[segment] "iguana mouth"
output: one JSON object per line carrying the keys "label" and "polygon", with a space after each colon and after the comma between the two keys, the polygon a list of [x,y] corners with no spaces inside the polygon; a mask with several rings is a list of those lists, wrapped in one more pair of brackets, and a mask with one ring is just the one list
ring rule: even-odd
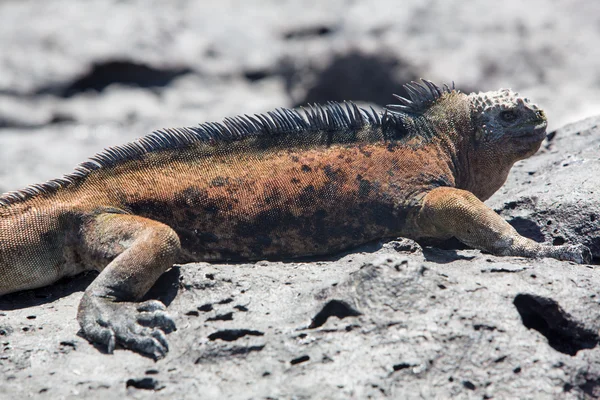
{"label": "iguana mouth", "polygon": [[543,121],[535,125],[533,133],[534,136],[546,137],[547,121]]}
{"label": "iguana mouth", "polygon": [[538,123],[533,126],[533,130],[528,130],[516,136],[517,139],[525,141],[530,141],[534,142],[543,140],[546,136],[547,121],[543,121]]}

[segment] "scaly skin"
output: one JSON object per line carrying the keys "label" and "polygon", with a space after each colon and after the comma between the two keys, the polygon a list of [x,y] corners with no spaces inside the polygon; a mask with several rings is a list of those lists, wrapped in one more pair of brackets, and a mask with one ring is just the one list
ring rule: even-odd
{"label": "scaly skin", "polygon": [[356,110],[362,122],[325,117],[300,128],[290,128],[294,118],[271,121],[261,125],[260,132],[225,142],[212,134],[185,143],[167,144],[115,156],[106,154],[101,167],[91,166],[82,175],[60,183],[5,196],[0,211],[0,294],[49,285],[60,278],[95,268],[100,274],[86,290],[79,306],[78,319],[88,340],[105,344],[111,353],[118,344],[157,359],[163,357],[168,349],[165,334],[176,328],[160,301],[137,303],[165,270],[176,262],[275,259],[332,253],[380,238],[403,236],[416,239],[456,237],[468,245],[494,254],[530,257],[549,257],[581,263],[587,261],[589,250],[581,245],[550,246],[523,237],[482,202],[494,193],[504,182],[513,163],[536,152],[545,136],[546,119],[541,110],[509,91],[466,95],[453,90],[442,90],[425,81],[425,86],[409,85],[412,103],[403,99],[404,106],[391,106],[387,115],[367,120],[365,112]]}

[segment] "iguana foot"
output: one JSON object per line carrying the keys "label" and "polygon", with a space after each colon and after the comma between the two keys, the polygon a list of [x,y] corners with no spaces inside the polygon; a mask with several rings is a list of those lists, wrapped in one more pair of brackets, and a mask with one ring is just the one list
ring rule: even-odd
{"label": "iguana foot", "polygon": [[106,298],[85,295],[79,307],[78,319],[85,337],[91,342],[105,345],[108,353],[113,353],[117,344],[157,360],[163,358],[168,351],[168,345],[165,334],[175,330],[175,324],[165,311],[165,305],[159,301],[153,300],[140,303],[124,302],[115,302]]}
{"label": "iguana foot", "polygon": [[591,250],[587,246],[580,244],[573,245],[555,246],[552,248],[554,252],[551,256],[560,260],[571,261],[575,262],[579,264],[589,264],[592,260],[593,256]]}

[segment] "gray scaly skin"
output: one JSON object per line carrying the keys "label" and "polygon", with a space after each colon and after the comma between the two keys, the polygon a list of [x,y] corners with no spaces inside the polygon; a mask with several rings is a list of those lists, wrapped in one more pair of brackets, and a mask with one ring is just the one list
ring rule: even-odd
{"label": "gray scaly skin", "polygon": [[101,272],[84,293],[77,317],[88,340],[106,345],[109,354],[119,345],[158,359],[169,351],[165,334],[176,328],[160,301],[138,302],[162,273],[177,262],[277,259],[330,254],[377,239],[402,236],[415,239],[455,237],[468,245],[500,256],[549,257],[581,263],[589,261],[590,250],[581,245],[551,246],[520,236],[508,223],[482,203],[503,184],[514,162],[535,154],[545,136],[546,118],[541,109],[509,90],[468,95],[425,81],[406,85],[411,99],[399,98],[400,104],[390,106],[382,115],[349,103],[310,107],[303,111],[282,109],[262,115],[227,118],[222,124],[210,123],[196,127],[158,131],[129,144],[110,148],[80,165],[71,175],[0,196],[0,295],[48,285],[61,278],[92,269]]}

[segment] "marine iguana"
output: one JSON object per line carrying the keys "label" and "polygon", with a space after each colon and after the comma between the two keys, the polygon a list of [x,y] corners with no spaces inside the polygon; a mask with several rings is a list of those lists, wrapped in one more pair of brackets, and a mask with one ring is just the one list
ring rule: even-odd
{"label": "marine iguana", "polygon": [[302,110],[281,109],[263,114],[226,118],[223,123],[207,123],[194,127],[160,130],[125,145],[109,148],[79,165],[72,174],[0,196],[0,295],[48,285],[63,277],[93,269],[101,272],[86,290],[79,305],[78,319],[86,339],[106,346],[110,354],[117,344],[157,359],[169,351],[165,335],[176,327],[160,301],[139,302],[159,276],[176,262],[278,259],[335,253],[373,240],[401,236],[412,238],[456,238],[470,246],[498,255],[549,257],[581,263],[589,260],[590,250],[581,245],[552,246],[524,238],[483,202],[504,184],[512,164],[535,153],[545,137],[546,117],[541,109],[510,90],[466,94],[446,85],[439,87],[425,80],[405,85],[409,98],[397,97],[400,104],[390,105],[382,114],[350,102],[315,105]]}

